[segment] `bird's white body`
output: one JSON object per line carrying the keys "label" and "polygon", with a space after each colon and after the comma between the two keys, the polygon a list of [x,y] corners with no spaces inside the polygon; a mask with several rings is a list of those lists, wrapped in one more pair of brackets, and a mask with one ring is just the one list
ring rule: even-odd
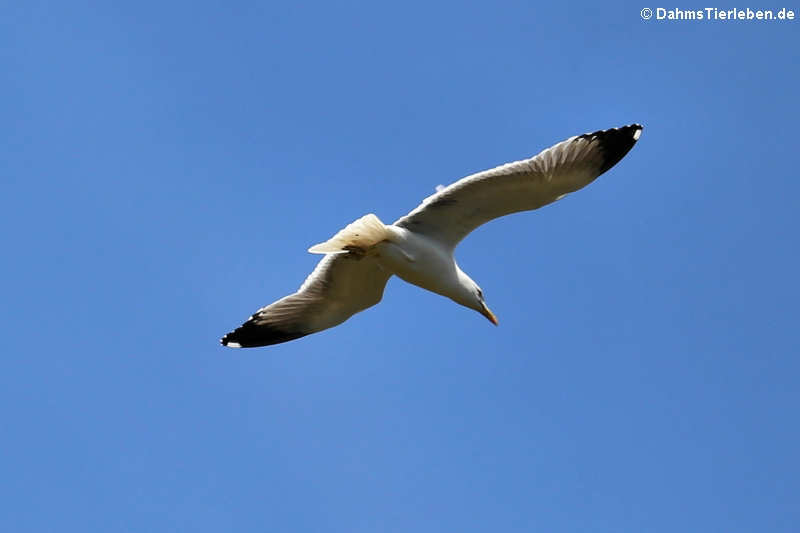
{"label": "bird's white body", "polygon": [[380,302],[387,280],[393,275],[479,312],[497,326],[497,319],[485,304],[481,288],[455,263],[454,252],[457,244],[474,229],[491,220],[516,212],[535,209],[559,200],[590,183],[617,163],[637,142],[642,130],[642,125],[631,125],[572,137],[544,150],[534,157],[504,165],[466,177],[446,187],[437,187],[437,192],[392,225],[385,225],[373,214],[366,215],[348,225],[327,241],[311,247],[308,251],[326,255],[297,291],[259,310],[241,326],[221,339],[222,344],[231,347],[253,347],[281,343],[338,325],[353,315]]}
{"label": "bird's white body", "polygon": [[452,299],[463,305],[466,289],[464,284],[466,275],[460,269],[454,259],[453,250],[436,242],[433,238],[392,225],[387,227],[391,233],[391,237],[375,246],[375,256],[381,267],[407,282]]}

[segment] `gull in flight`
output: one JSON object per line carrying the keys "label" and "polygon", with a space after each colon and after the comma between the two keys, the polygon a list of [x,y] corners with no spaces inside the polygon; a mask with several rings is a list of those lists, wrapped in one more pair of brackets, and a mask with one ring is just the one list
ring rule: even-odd
{"label": "gull in flight", "polygon": [[510,163],[466,177],[446,187],[441,187],[411,212],[390,225],[385,225],[373,214],[369,214],[348,225],[329,240],[311,247],[308,252],[326,255],[296,292],[260,309],[241,326],[223,337],[220,344],[230,347],[260,347],[286,342],[339,325],[353,315],[379,303],[389,278],[394,274],[408,282],[446,297],[481,314],[497,326],[498,321],[485,302],[481,288],[459,267],[454,258],[454,251],[459,242],[477,227],[496,218],[516,212],[536,209],[556,201],[590,183],[617,163],[629,152],[640,136],[643,127],[639,123],[571,137],[528,159]]}

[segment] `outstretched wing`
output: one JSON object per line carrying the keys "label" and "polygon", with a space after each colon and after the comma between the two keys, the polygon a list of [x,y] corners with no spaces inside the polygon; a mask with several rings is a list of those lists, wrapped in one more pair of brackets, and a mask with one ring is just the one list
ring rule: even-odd
{"label": "outstretched wing", "polygon": [[221,344],[231,347],[256,347],[282,343],[338,325],[353,315],[380,302],[387,282],[391,274],[384,271],[372,256],[359,257],[353,254],[329,254],[324,257],[296,292],[260,309],[241,326],[221,339]]}
{"label": "outstretched wing", "polygon": [[477,227],[493,219],[516,212],[537,209],[587,185],[622,159],[638,140],[642,130],[642,125],[634,124],[573,137],[555,145],[528,159],[507,164],[463,178],[424,200],[421,205],[397,221],[395,225],[429,236],[453,248],[467,235]]}

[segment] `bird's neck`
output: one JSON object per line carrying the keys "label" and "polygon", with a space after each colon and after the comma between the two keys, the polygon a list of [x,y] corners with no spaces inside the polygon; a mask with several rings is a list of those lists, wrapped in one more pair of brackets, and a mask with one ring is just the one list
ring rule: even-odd
{"label": "bird's neck", "polygon": [[471,308],[473,308],[474,294],[474,288],[475,284],[473,280],[456,265],[455,267],[456,271],[455,284],[451,289],[452,293],[448,295],[452,300],[461,305]]}

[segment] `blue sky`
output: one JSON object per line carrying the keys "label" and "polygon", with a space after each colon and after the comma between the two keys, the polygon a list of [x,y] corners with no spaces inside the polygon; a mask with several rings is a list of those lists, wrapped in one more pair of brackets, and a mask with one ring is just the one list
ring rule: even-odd
{"label": "blue sky", "polygon": [[[579,2],[557,8],[522,2],[476,3],[59,2],[6,3],[0,23],[0,176],[4,355],[0,386],[3,439],[0,527],[7,532],[250,531],[347,532],[793,531],[800,518],[800,430],[798,426],[798,194],[797,151],[800,21],[778,23],[642,21],[639,11],[656,5]],[[569,136],[634,122],[645,124],[640,142],[620,164],[589,187],[550,207],[494,221],[472,234],[458,249],[459,264],[480,284],[501,325],[497,329],[473,311],[393,279],[381,304],[334,329],[286,344],[255,350],[225,350],[217,340],[259,307],[295,290],[318,260],[305,250],[369,211],[389,222],[406,213],[440,183],[533,154]]]}

